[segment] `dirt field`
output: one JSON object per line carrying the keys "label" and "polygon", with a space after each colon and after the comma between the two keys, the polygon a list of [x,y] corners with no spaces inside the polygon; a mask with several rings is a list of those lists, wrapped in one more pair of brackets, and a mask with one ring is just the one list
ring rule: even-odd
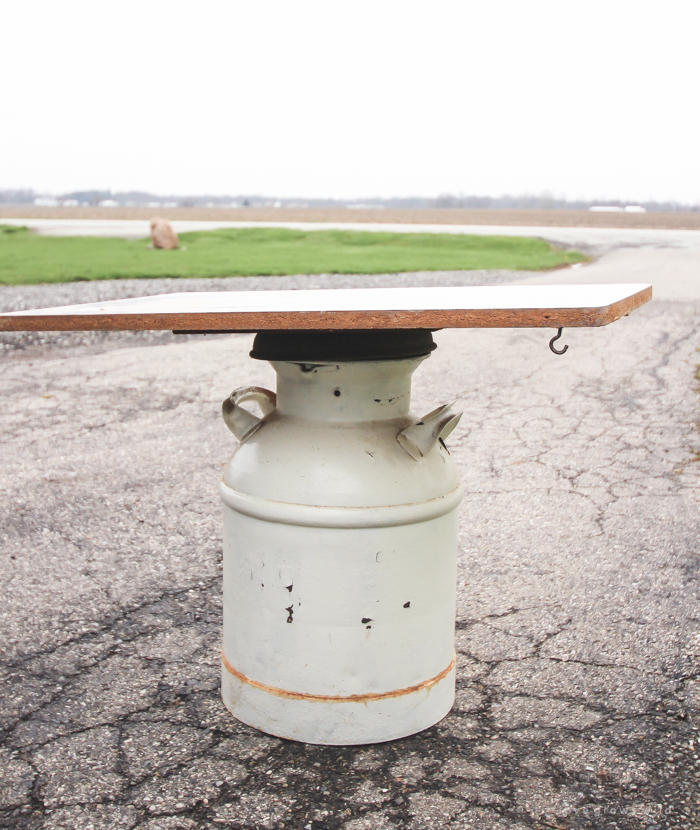
{"label": "dirt field", "polygon": [[42,208],[31,206],[0,206],[0,218],[93,219],[147,219],[155,214],[174,220],[278,221],[395,223],[570,227],[653,228],[667,229],[700,230],[700,212],[662,212],[641,214],[605,213],[571,210],[415,209],[384,210],[380,209],[248,208],[235,209],[217,208]]}

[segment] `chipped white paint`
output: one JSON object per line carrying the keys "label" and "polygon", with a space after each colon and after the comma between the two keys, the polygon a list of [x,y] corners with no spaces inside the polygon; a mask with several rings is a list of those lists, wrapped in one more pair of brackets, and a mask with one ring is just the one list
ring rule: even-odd
{"label": "chipped white paint", "polygon": [[[235,717],[266,732],[309,743],[354,744],[391,740],[425,729],[446,715],[454,701],[454,628],[458,505],[463,491],[453,463],[438,439],[456,424],[456,412],[441,412],[442,428],[436,428],[436,416],[426,420],[422,433],[409,409],[411,376],[423,358],[403,360],[305,365],[274,361],[278,378],[276,402],[273,393],[251,388],[235,392],[225,406],[227,424],[241,440],[226,469],[220,488],[225,507],[224,576],[223,700]],[[258,400],[267,411],[261,421],[235,412],[245,400]],[[409,428],[409,450],[399,443],[398,435]]]}

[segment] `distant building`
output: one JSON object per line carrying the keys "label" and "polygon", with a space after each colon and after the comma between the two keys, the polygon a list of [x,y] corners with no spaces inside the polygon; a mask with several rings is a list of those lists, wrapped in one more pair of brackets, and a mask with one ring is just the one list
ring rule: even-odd
{"label": "distant building", "polygon": [[628,205],[624,207],[612,205],[597,205],[589,207],[589,211],[594,212],[613,212],[642,213],[646,213],[646,209],[640,205]]}

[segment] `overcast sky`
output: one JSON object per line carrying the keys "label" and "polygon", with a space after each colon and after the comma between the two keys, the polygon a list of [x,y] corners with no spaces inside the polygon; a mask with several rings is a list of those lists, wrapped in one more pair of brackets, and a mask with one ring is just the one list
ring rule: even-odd
{"label": "overcast sky", "polygon": [[257,194],[288,197],[339,197],[534,194],[548,193],[569,198],[700,201],[700,3],[696,0],[476,0],[413,2],[346,0],[224,1],[28,0],[4,4],[0,21],[0,188],[28,187],[55,194],[78,189],[145,190],[163,194]]}

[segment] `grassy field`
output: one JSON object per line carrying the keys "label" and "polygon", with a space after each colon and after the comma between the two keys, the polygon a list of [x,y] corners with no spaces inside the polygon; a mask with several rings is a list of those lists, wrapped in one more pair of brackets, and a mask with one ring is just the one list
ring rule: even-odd
{"label": "grassy field", "polygon": [[126,240],[117,238],[40,236],[18,227],[0,226],[0,283],[9,285],[107,279],[171,277],[212,277],[333,273],[391,273],[411,271],[495,269],[544,270],[586,260],[579,252],[558,250],[542,240],[520,237],[382,233],[346,231],[303,231],[263,228],[230,229],[180,234],[181,249],[170,251],[149,249],[147,240]]}

